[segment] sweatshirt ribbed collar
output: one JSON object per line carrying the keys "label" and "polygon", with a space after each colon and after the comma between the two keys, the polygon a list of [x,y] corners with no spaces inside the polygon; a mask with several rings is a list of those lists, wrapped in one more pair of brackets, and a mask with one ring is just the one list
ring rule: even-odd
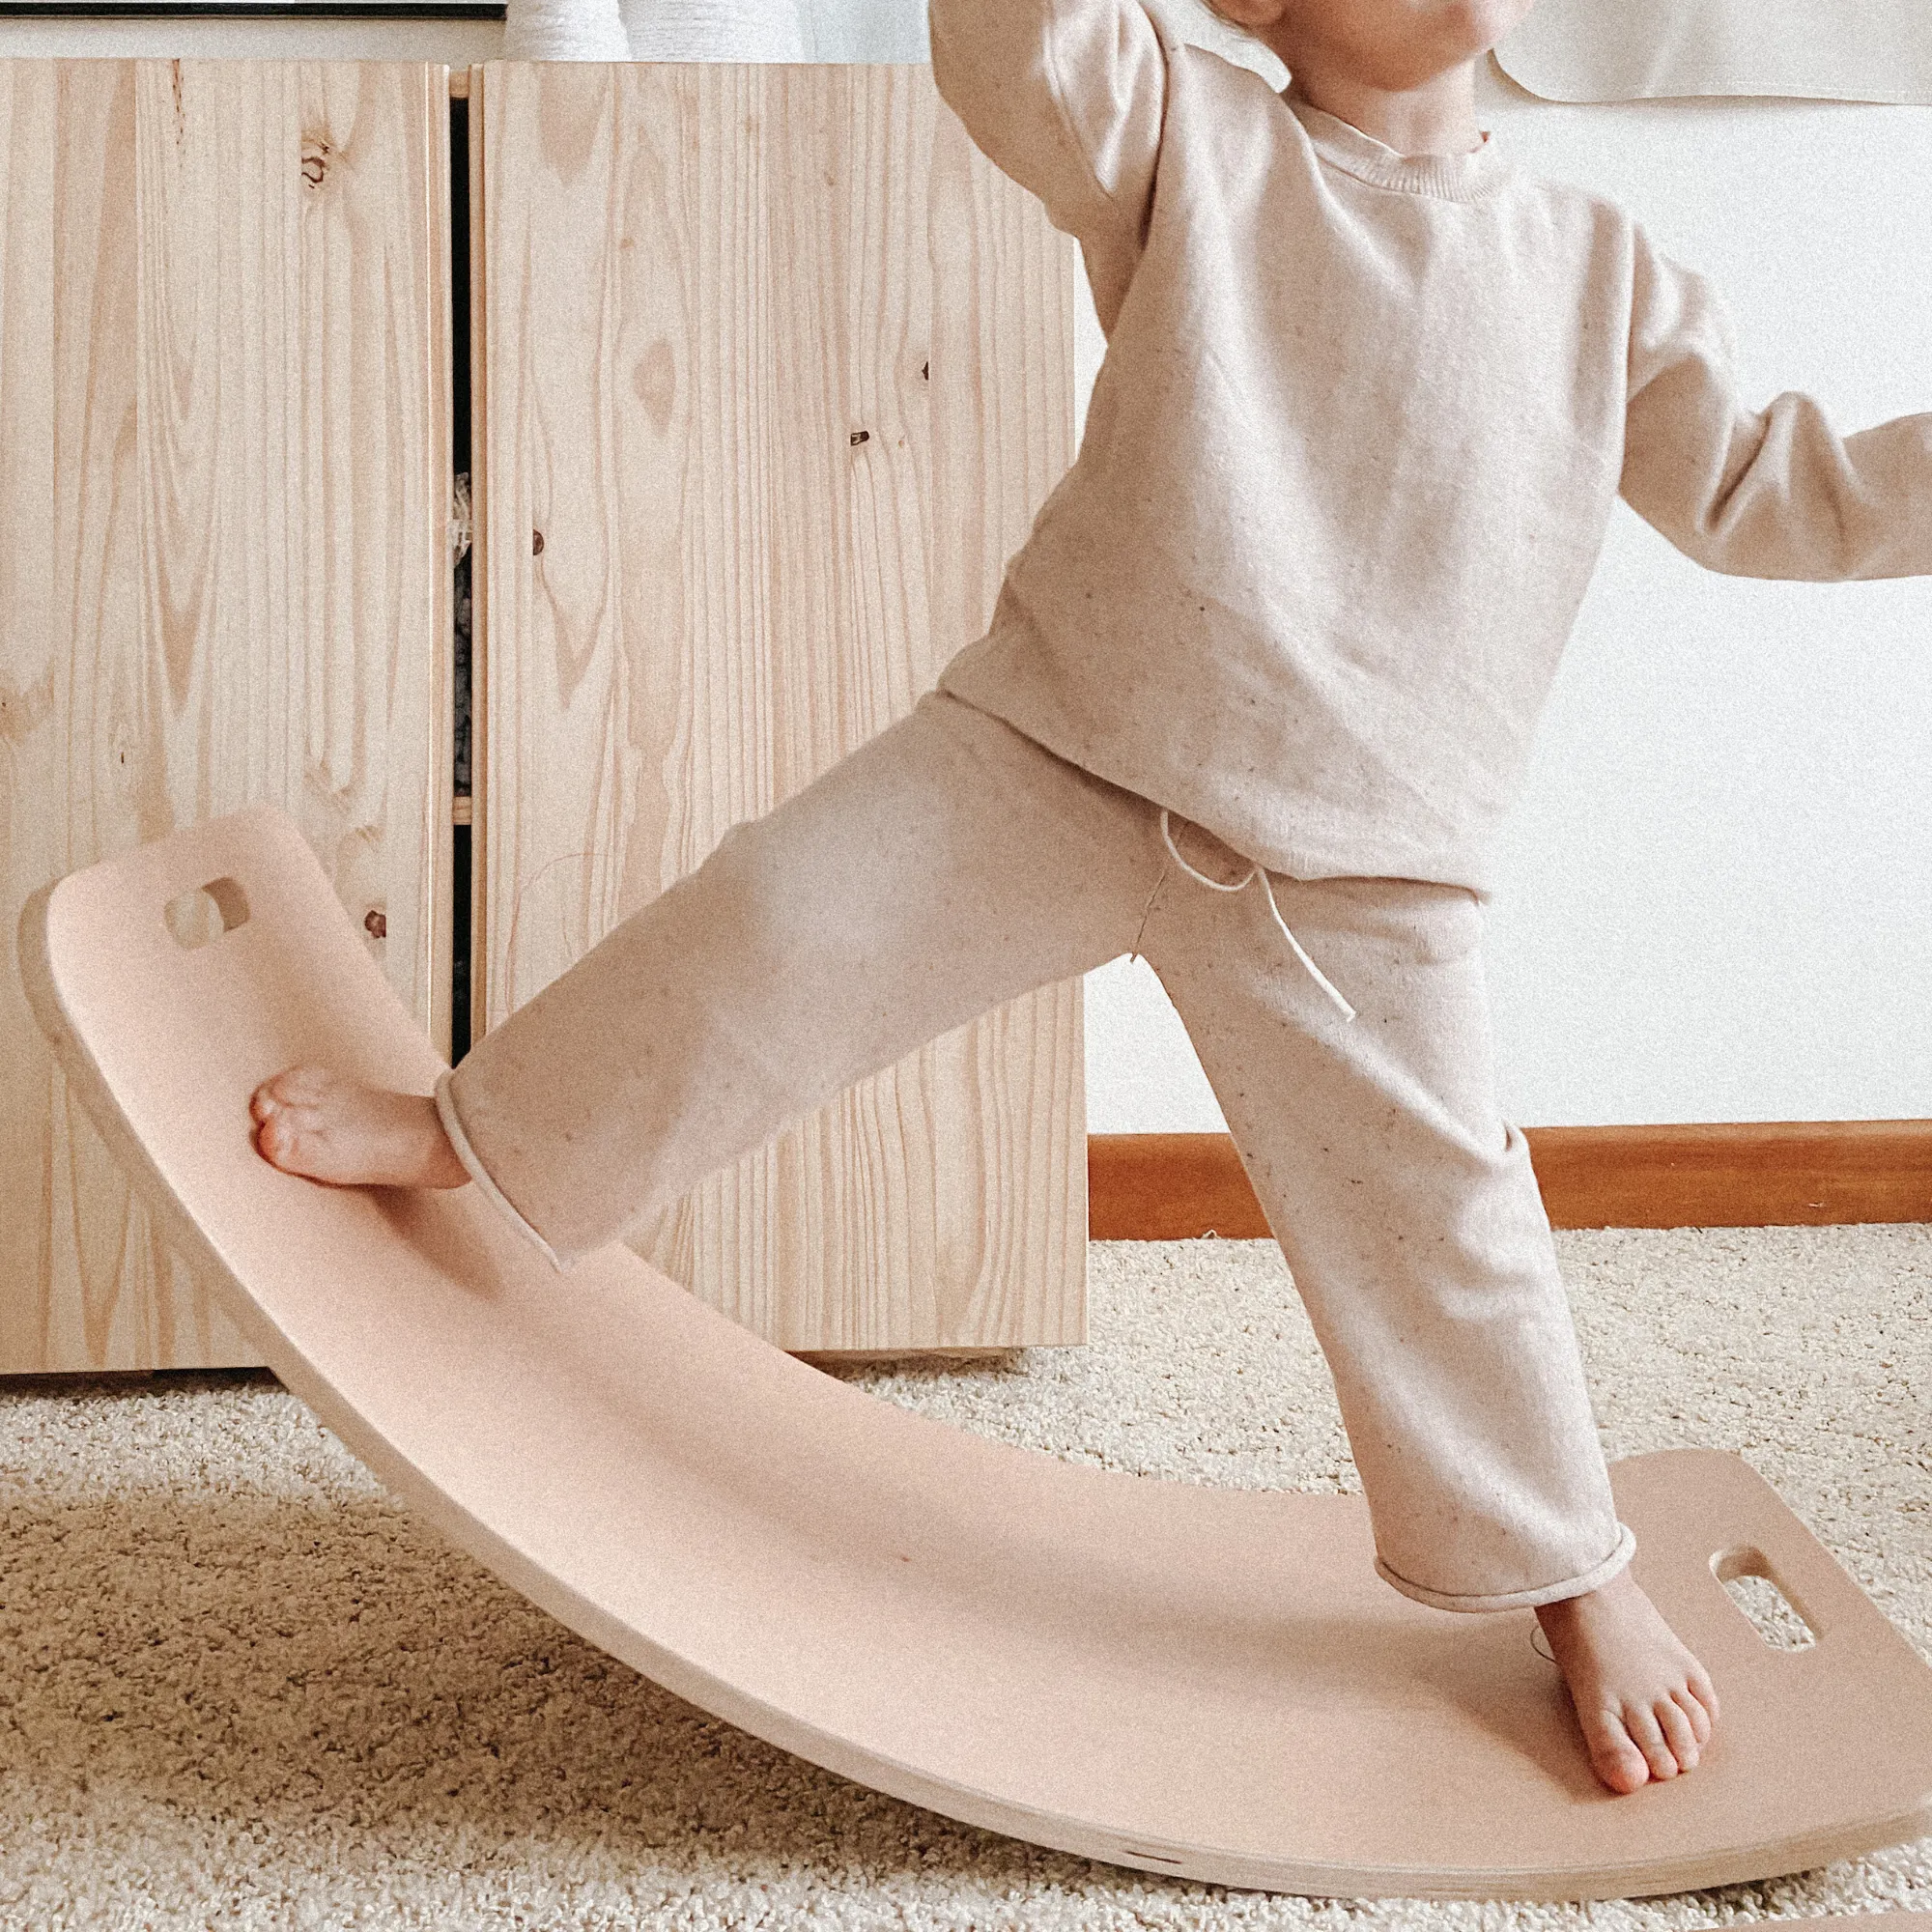
{"label": "sweatshirt ribbed collar", "polygon": [[1278,98],[1298,118],[1318,155],[1343,170],[1378,186],[1455,200],[1474,200],[1492,191],[1511,174],[1511,165],[1499,152],[1492,130],[1485,130],[1481,148],[1464,154],[1406,156],[1331,113],[1283,93]]}

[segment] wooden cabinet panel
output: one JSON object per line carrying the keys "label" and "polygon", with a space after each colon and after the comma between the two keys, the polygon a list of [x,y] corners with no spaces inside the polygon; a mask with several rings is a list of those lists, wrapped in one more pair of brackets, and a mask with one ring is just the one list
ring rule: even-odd
{"label": "wooden cabinet panel", "polygon": [[194,1273],[166,1247],[54,1071],[19,990],[15,924],[25,895],[49,879],[179,826],[270,798],[296,816],[401,994],[445,1051],[449,1026],[449,434],[447,70],[415,64],[0,60],[0,1371],[233,1365],[258,1360]]}
{"label": "wooden cabinet panel", "polygon": [[[731,825],[768,810],[907,711],[989,618],[1006,562],[1072,457],[1073,243],[974,147],[923,65],[506,64],[471,70],[476,530],[475,1030],[528,1000],[615,923],[700,863]],[[1086,1150],[1080,981],[1013,1001],[862,1083],[637,1231],[632,1244],[703,1297],[782,1346],[803,1350],[1011,1346],[1085,1339]]]}

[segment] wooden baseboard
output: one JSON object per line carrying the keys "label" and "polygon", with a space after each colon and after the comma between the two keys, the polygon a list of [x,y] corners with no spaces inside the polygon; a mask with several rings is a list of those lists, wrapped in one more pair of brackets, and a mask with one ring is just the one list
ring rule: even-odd
{"label": "wooden baseboard", "polygon": [[[1523,1128],[1550,1224],[1556,1228],[1823,1225],[1932,1221],[1932,1120],[1644,1125]],[[1224,1133],[1091,1135],[1088,1140],[1090,1236],[1096,1239],[1181,1239],[1214,1233],[1226,1238],[1265,1238],[1271,1234],[1230,1136]]]}

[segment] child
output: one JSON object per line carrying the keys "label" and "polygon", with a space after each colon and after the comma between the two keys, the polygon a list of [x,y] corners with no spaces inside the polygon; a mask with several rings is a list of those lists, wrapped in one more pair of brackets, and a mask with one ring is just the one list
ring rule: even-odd
{"label": "child", "polygon": [[1631,216],[1588,190],[1521,177],[1474,122],[1473,66],[1533,0],[1214,0],[1215,11],[1282,57],[1288,90],[1181,41],[1138,0],[930,0],[935,84],[984,151],[1078,240],[1108,342],[1080,451],[1009,567],[988,633],[960,651],[908,715],[720,847],[479,1042],[430,1097],[370,1091],[314,1066],[284,1070],[253,1097],[262,1154],[325,1182],[477,1186],[558,1264],[611,1238],[860,1079],[1008,999],[1133,951],[1151,961],[1186,1024],[1331,1366],[1387,1581],[1421,1602],[1468,1612],[1534,1606],[1567,1684],[1597,1777],[1620,1794],[1695,1767],[1719,1709],[1710,1679],[1633,1580],[1526,1142],[1496,1111],[1480,951],[1490,836],[1519,791],[1533,726],[1619,495],[1688,555],[1729,574],[1837,580],[1931,572],[1932,414],[1900,418],[1840,440],[1802,393],[1752,413],[1734,395],[1730,322],[1705,280],[1661,255]]}

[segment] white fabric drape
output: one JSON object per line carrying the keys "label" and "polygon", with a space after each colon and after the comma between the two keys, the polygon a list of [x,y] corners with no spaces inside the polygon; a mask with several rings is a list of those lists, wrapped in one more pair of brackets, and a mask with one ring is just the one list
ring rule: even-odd
{"label": "white fabric drape", "polygon": [[508,0],[502,57],[523,60],[799,62],[807,58],[799,0],[635,0],[621,9],[618,0]]}
{"label": "white fabric drape", "polygon": [[627,61],[634,57],[618,0],[507,0],[503,52],[505,59],[538,61],[584,60],[595,61]]}
{"label": "white fabric drape", "polygon": [[1932,5],[1925,0],[1540,0],[1526,20],[1494,48],[1494,59],[1508,76],[1532,94],[1563,101],[1601,101],[1692,96],[1774,96],[1895,103],[1932,102]]}
{"label": "white fabric drape", "polygon": [[632,0],[627,10],[635,59],[659,61],[799,62],[807,58],[799,0]]}

